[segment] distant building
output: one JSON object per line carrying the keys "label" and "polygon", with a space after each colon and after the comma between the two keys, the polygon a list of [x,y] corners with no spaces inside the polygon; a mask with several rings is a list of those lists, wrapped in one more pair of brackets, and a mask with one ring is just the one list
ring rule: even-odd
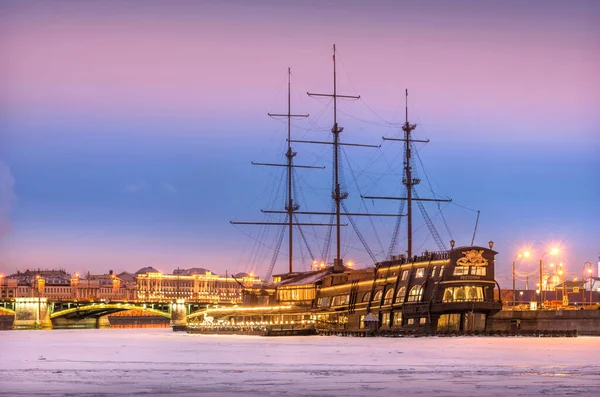
{"label": "distant building", "polygon": [[242,289],[255,287],[261,284],[260,279],[245,274],[240,277],[224,277],[213,273],[209,270],[200,268],[184,269],[178,269],[175,274],[163,274],[157,271],[153,272],[148,271],[142,272],[145,268],[137,272],[137,289],[138,299],[147,301],[160,300],[184,299],[190,301],[238,303],[242,303]]}

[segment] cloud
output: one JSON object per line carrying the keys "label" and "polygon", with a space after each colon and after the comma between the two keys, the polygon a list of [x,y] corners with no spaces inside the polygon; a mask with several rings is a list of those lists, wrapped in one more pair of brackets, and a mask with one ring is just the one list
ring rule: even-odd
{"label": "cloud", "polygon": [[177,190],[171,183],[167,182],[162,182],[161,185],[164,189],[172,193],[177,193]]}
{"label": "cloud", "polygon": [[4,162],[0,161],[0,237],[4,236],[9,231],[10,225],[10,212],[13,204],[16,200],[17,197],[14,191],[15,180],[11,173],[10,168]]}
{"label": "cloud", "polygon": [[125,187],[125,191],[129,192],[134,194],[142,190],[146,187],[146,183],[142,181],[140,182],[139,182],[128,184]]}

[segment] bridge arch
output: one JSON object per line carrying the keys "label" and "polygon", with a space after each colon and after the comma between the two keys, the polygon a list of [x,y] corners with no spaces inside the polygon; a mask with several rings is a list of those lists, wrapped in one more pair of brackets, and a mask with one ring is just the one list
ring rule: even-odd
{"label": "bridge arch", "polygon": [[0,314],[5,315],[15,315],[15,311],[7,308],[1,307],[0,308]]}
{"label": "bridge arch", "polygon": [[166,312],[152,308],[134,304],[122,303],[91,303],[89,304],[85,304],[77,307],[61,310],[53,313],[49,316],[52,320],[58,318],[71,318],[76,317],[80,318],[87,317],[98,317],[108,315],[119,312],[129,310],[138,310],[147,312],[171,319],[171,312]]}

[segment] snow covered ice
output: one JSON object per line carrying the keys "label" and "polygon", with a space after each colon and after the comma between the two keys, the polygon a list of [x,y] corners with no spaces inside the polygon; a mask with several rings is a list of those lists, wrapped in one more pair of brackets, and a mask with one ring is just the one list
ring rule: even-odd
{"label": "snow covered ice", "polygon": [[0,333],[0,396],[228,396],[232,395],[257,396],[528,396],[536,395],[555,396],[565,395],[600,396],[600,365],[595,357],[600,344],[600,338],[589,337],[567,338],[504,338],[497,337],[403,338],[291,337],[228,336],[175,333],[167,329],[8,331]]}

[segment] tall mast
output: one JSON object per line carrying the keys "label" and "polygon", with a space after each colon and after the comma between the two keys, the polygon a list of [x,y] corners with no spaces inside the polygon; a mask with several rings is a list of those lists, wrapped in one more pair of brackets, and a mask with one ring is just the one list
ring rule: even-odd
{"label": "tall mast", "polygon": [[288,215],[289,225],[288,223],[289,231],[289,273],[292,273],[293,269],[293,219],[294,211],[299,210],[299,204],[294,205],[292,191],[292,169],[293,158],[296,154],[291,148],[291,104],[291,69],[288,67],[288,109],[287,113],[288,129],[288,137],[287,135],[288,149],[286,154],[287,160],[287,177],[288,187],[287,192],[288,198],[286,208]]}
{"label": "tall mast", "polygon": [[[350,96],[337,94],[336,57],[336,47],[334,43],[333,48],[333,94],[318,94],[306,93],[310,96],[321,96],[332,97],[334,106],[333,119],[334,124],[331,130],[333,134],[334,168],[334,183],[332,197],[335,201],[336,231],[336,257],[334,261],[334,265],[338,264],[342,266],[341,249],[341,201],[349,197],[347,192],[342,193],[339,181],[339,149],[340,143],[339,138],[339,134],[343,131],[343,127],[339,127],[337,121],[337,98],[359,99],[361,96]],[[371,145],[355,145],[358,146],[373,146]],[[314,144],[319,142],[310,142]]]}
{"label": "tall mast", "polygon": [[341,231],[340,227],[341,219],[341,201],[347,197],[347,193],[343,198],[341,194],[339,180],[339,133],[344,129],[338,127],[337,120],[337,90],[336,67],[336,58],[335,60],[336,47],[334,43],[333,48],[333,82],[334,124],[332,131],[334,138],[334,174],[335,172],[334,184],[335,184],[333,197],[336,205],[336,238],[337,242],[336,247],[336,260],[334,263],[342,264],[341,259]]}
{"label": "tall mast", "polygon": [[412,258],[412,187],[420,182],[417,180],[413,180],[412,176],[411,159],[411,132],[416,128],[416,124],[409,124],[408,117],[408,92],[405,88],[405,122],[401,129],[405,132],[405,153],[406,153],[404,162],[406,178],[403,182],[406,187],[407,195],[407,254],[408,258]]}
{"label": "tall mast", "polygon": [[[413,255],[412,245],[413,241],[412,214],[412,202],[417,201],[421,202],[425,201],[438,202],[451,202],[451,199],[442,199],[413,197],[413,187],[420,183],[420,179],[412,177],[411,156],[411,142],[429,143],[429,140],[420,140],[411,138],[411,132],[416,129],[417,125],[408,123],[408,90],[405,88],[405,122],[402,127],[404,134],[404,139],[382,137],[383,140],[394,141],[403,141],[405,146],[404,171],[405,176],[401,182],[406,186],[406,197],[361,196],[364,198],[369,199],[396,200],[407,201],[407,256],[410,261]],[[393,248],[394,242],[391,243]],[[422,205],[422,203],[417,204]]]}
{"label": "tall mast", "polygon": [[[286,155],[287,160],[286,164],[279,164],[252,162],[253,165],[283,167],[287,167],[287,194],[285,206],[285,211],[262,211],[266,213],[287,213],[287,222],[243,222],[231,221],[230,224],[287,226],[289,231],[289,253],[288,272],[293,273],[293,226],[332,226],[332,224],[324,224],[305,222],[294,222],[294,217],[295,213],[300,207],[298,203],[294,203],[293,196],[293,168],[318,169],[322,169],[325,167],[302,165],[293,165],[293,158],[297,153],[292,150],[291,143],[291,118],[305,118],[309,116],[308,114],[291,114],[291,69],[288,67],[288,90],[287,113],[283,114],[271,113],[267,114],[272,117],[287,117],[287,139],[288,145]],[[267,273],[267,279],[271,275],[283,236],[283,231],[282,229],[281,239],[278,243],[273,260]]]}

